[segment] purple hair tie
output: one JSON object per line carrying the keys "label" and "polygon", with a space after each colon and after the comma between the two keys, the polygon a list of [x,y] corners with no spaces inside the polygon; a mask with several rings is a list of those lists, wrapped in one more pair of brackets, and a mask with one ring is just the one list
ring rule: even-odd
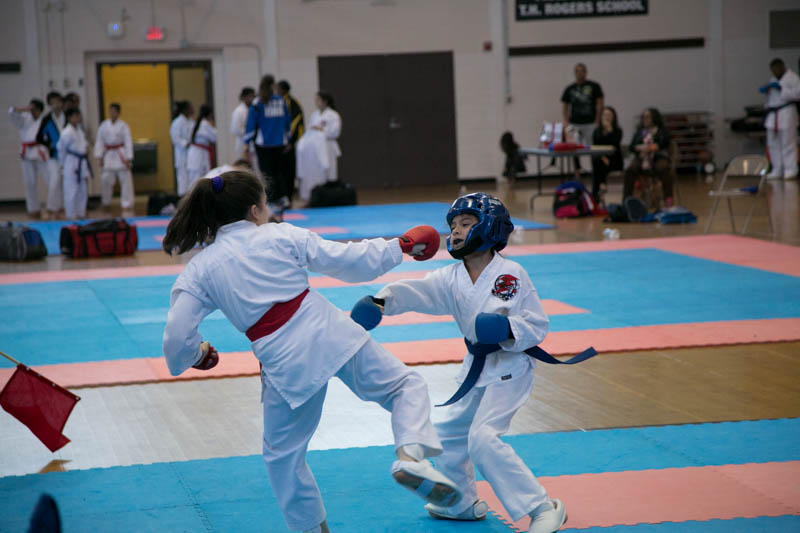
{"label": "purple hair tie", "polygon": [[224,182],[223,178],[219,175],[214,177],[211,180],[212,190],[216,193],[218,193],[222,191],[224,187]]}

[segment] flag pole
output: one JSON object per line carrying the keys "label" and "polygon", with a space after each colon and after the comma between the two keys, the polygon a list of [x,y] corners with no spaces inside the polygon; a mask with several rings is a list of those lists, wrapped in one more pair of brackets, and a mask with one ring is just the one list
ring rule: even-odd
{"label": "flag pole", "polygon": [[21,363],[15,359],[1,351],[0,352],[0,356],[2,356],[17,365],[21,365],[23,363]]}

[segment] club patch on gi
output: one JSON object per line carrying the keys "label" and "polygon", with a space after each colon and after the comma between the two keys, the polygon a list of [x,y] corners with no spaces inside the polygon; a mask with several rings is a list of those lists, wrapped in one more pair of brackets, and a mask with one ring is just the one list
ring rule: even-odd
{"label": "club patch on gi", "polygon": [[497,277],[492,290],[492,294],[504,301],[507,301],[511,299],[516,295],[519,288],[519,279],[509,274],[504,274]]}

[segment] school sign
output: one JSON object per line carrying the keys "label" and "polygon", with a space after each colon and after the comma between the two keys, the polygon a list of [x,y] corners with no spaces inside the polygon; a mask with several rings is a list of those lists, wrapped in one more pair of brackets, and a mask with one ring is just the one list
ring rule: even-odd
{"label": "school sign", "polygon": [[648,0],[516,0],[516,20],[521,21],[560,18],[611,16],[640,15],[646,15],[648,11]]}

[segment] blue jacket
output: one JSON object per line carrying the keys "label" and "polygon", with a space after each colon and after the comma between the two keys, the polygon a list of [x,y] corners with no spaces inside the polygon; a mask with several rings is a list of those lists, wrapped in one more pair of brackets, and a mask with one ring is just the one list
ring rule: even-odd
{"label": "blue jacket", "polygon": [[51,112],[44,117],[41,123],[36,139],[38,143],[48,147],[51,160],[52,159],[58,159],[57,146],[60,136],[59,130],[55,122]]}
{"label": "blue jacket", "polygon": [[254,140],[256,145],[268,147],[283,146],[287,143],[287,137],[291,123],[291,118],[283,98],[277,94],[273,94],[266,106],[260,101],[255,102],[250,108],[243,142],[248,143]]}

